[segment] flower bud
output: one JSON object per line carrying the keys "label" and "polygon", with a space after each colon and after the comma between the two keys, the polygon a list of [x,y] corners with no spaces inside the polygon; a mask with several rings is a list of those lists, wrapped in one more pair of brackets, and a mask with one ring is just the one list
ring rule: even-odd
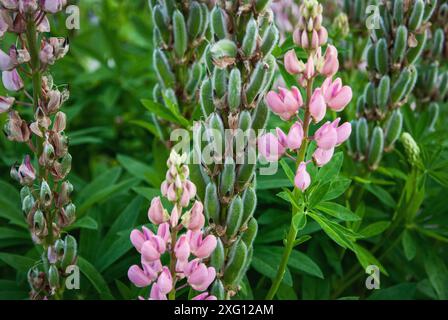
{"label": "flower bud", "polygon": [[309,109],[310,113],[313,118],[315,123],[317,123],[321,121],[325,117],[326,111],[326,106],[323,94],[322,93],[322,89],[318,88],[316,89],[315,89],[312,96],[311,97]]}
{"label": "flower bud", "polygon": [[177,259],[183,261],[188,261],[188,257],[190,256],[190,248],[188,240],[186,235],[182,235],[178,239],[174,248],[174,251]]}
{"label": "flower bud", "polygon": [[53,290],[57,289],[60,285],[59,280],[60,280],[59,276],[59,272],[55,265],[51,265],[49,269],[48,276],[49,286],[50,284],[51,289]]}
{"label": "flower bud", "polygon": [[317,148],[314,153],[313,155],[313,159],[315,163],[318,167],[321,167],[330,162],[330,161],[333,156],[334,152],[334,148],[328,149]]}
{"label": "flower bud", "polygon": [[52,166],[54,162],[55,158],[55,151],[53,146],[46,140],[43,145],[43,150],[41,155],[39,159],[39,163],[43,166],[47,167],[48,168]]}
{"label": "flower bud", "polygon": [[299,61],[296,54],[294,50],[293,49],[288,51],[285,55],[284,60],[284,65],[287,72],[291,74],[298,74],[304,71],[306,66],[302,63],[304,62]]}
{"label": "flower bud", "polygon": [[49,185],[48,184],[45,180],[42,180],[42,181],[40,189],[40,204],[45,207],[49,207],[51,205],[53,196],[52,197],[52,192]]}
{"label": "flower bud", "polygon": [[220,202],[218,197],[218,193],[216,185],[214,182],[210,182],[207,186],[206,188],[204,205],[205,209],[205,213],[208,218],[208,219],[212,219],[215,224],[219,224],[220,222]]}
{"label": "flower bud", "polygon": [[294,182],[295,186],[303,192],[310,186],[311,182],[311,178],[309,174],[306,169],[306,163],[302,161],[299,165],[295,178]]}
{"label": "flower bud", "polygon": [[36,178],[35,170],[31,163],[30,158],[27,154],[24,159],[22,163],[19,167],[18,170],[18,174],[19,180],[22,185],[26,185],[31,186]]}
{"label": "flower bud", "polygon": [[32,195],[30,194],[26,196],[25,196],[22,202],[22,211],[26,214],[27,214],[34,208],[35,202],[35,201]]}
{"label": "flower bud", "polygon": [[204,226],[205,220],[203,213],[203,206],[201,202],[197,201],[196,200],[191,210],[182,217],[182,224],[188,229],[194,231],[199,231]]}
{"label": "flower bud", "polygon": [[151,205],[148,211],[148,217],[151,222],[156,225],[162,224],[163,223],[169,220],[169,217],[161,202],[160,197],[157,197],[152,199]]}
{"label": "flower bud", "polygon": [[297,123],[294,123],[289,132],[287,138],[288,149],[292,150],[296,150],[299,149],[302,143],[304,137],[304,133],[302,125],[300,122],[295,122]]}

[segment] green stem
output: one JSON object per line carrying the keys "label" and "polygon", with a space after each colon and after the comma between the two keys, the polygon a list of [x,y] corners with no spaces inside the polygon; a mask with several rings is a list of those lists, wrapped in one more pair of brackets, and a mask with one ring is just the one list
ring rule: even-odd
{"label": "green stem", "polygon": [[[266,300],[272,300],[277,292],[283,279],[287,266],[290,256],[294,247],[295,239],[297,238],[298,230],[293,224],[294,218],[297,214],[304,214],[304,212],[301,212],[293,207],[291,223],[287,237],[285,246],[280,264],[276,275],[266,297]],[[309,143],[309,139],[308,134],[311,117],[309,106],[310,104],[313,86],[313,79],[309,79],[307,83],[307,99],[305,107],[305,115],[303,125],[304,135],[304,139],[302,144],[298,152],[297,162],[296,165],[298,165],[305,160],[306,153]]]}

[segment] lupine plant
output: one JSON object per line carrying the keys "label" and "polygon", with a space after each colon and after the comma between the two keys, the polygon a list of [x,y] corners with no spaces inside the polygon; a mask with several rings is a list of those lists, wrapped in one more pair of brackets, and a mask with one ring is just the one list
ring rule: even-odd
{"label": "lupine plant", "polygon": [[217,279],[214,284],[212,291],[218,299],[227,299],[238,293],[241,281],[250,265],[253,250],[252,244],[257,232],[257,221],[252,217],[256,207],[255,180],[255,166],[256,162],[254,142],[243,144],[242,148],[233,148],[234,143],[240,136],[237,132],[245,133],[254,130],[263,129],[269,112],[263,99],[274,78],[276,65],[275,60],[271,53],[278,41],[278,31],[273,22],[272,12],[269,8],[270,1],[258,0],[253,2],[219,1],[210,14],[210,21],[213,40],[206,52],[206,59],[208,74],[200,89],[200,102],[205,123],[196,125],[196,131],[213,145],[211,159],[203,159],[201,145],[195,146],[197,161],[191,168],[193,179],[198,187],[199,198],[203,199],[210,232],[219,238],[217,248],[212,257],[212,265],[217,269]]}
{"label": "lupine plant", "polygon": [[[187,155],[179,155],[173,150],[167,162],[168,168],[166,178],[161,187],[162,194],[173,205],[170,214],[159,197],[153,198],[148,213],[148,217],[152,224],[151,229],[143,226],[141,231],[136,229],[131,232],[130,238],[132,243],[141,256],[141,267],[135,264],[129,268],[128,277],[137,287],[151,287],[149,294],[149,300],[174,300],[179,289],[190,287],[193,292],[197,291],[199,295],[193,295],[193,300],[216,300],[215,296],[211,295],[206,291],[216,277],[216,269],[206,265],[203,261],[209,261],[210,254],[215,250],[217,243],[216,237],[212,235],[205,236],[203,228],[205,223],[205,218],[203,212],[203,204],[196,200],[188,211],[183,211],[190,206],[190,202],[196,195],[196,187],[189,179],[189,170],[186,164]],[[179,282],[185,282],[182,286]]]}
{"label": "lupine plant", "polygon": [[60,109],[68,97],[68,91],[55,85],[49,69],[56,61],[64,57],[69,48],[67,39],[47,36],[50,31],[50,16],[61,11],[67,2],[62,0],[1,0],[0,37],[10,34],[16,37],[16,41],[7,52],[0,51],[0,60],[3,85],[10,92],[16,93],[16,97],[1,97],[1,112],[8,112],[8,119],[4,131],[10,141],[26,144],[32,155],[26,155],[21,165],[11,168],[11,176],[22,185],[21,191],[22,209],[34,242],[42,251],[41,261],[37,262],[28,272],[28,280],[31,287],[30,297],[34,299],[61,298],[63,293],[67,267],[76,262],[77,244],[76,239],[69,235],[63,236],[65,228],[71,225],[75,219],[75,206],[71,203],[70,196],[74,188],[66,178],[70,171],[72,158],[68,151],[68,139],[64,132],[66,128],[66,116]]}
{"label": "lupine plant", "polygon": [[[294,247],[302,241],[297,238],[298,231],[304,228],[308,216],[320,223],[325,231],[325,223],[312,198],[323,190],[328,191],[328,185],[321,184],[319,180],[313,182],[309,173],[310,167],[322,168],[331,161],[336,148],[349,138],[351,131],[351,125],[347,122],[341,124],[340,118],[322,123],[313,135],[310,127],[316,126],[324,120],[327,112],[327,107],[334,112],[341,112],[352,99],[352,89],[348,86],[343,86],[341,78],[333,79],[339,68],[337,48],[329,44],[323,56],[322,48],[327,42],[327,30],[321,25],[323,7],[316,0],[304,1],[300,8],[300,19],[297,28],[294,32],[294,43],[306,51],[308,57],[306,63],[299,61],[294,49],[287,52],[284,58],[284,67],[289,74],[298,76],[299,85],[306,91],[306,97],[304,101],[299,88],[294,86],[289,89],[279,88],[279,92],[272,91],[267,94],[266,101],[271,110],[283,120],[292,123],[287,135],[280,128],[276,128],[276,135],[269,133],[259,138],[258,143],[259,152],[269,161],[277,161],[284,156],[293,159],[295,164],[295,174],[284,161],[282,165],[287,175],[294,183],[294,190],[285,190],[282,197],[292,204],[291,226],[285,240],[285,247],[277,274],[267,295],[267,299],[273,299],[280,285],[285,273],[289,258]],[[325,80],[318,88],[317,81],[320,76],[324,76]],[[318,173],[324,173],[323,169]]]}
{"label": "lupine plant", "polygon": [[153,57],[153,66],[159,83],[153,88],[153,101],[143,100],[145,107],[154,113],[152,131],[158,137],[164,141],[169,142],[169,132],[164,127],[181,127],[188,128],[190,120],[193,116],[198,100],[198,89],[205,74],[205,68],[201,60],[204,50],[207,45],[207,33],[209,22],[209,11],[206,1],[156,0],[150,0],[150,4],[154,26],[153,31],[153,42],[154,46]]}

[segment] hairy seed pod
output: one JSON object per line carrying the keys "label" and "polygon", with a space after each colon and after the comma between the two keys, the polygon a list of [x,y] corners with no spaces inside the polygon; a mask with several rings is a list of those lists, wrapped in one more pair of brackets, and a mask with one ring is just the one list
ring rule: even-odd
{"label": "hairy seed pod", "polygon": [[230,61],[236,57],[237,53],[237,48],[236,44],[232,41],[228,39],[222,39],[211,46],[210,51],[215,64],[219,66],[220,64],[223,60],[227,61],[228,60]]}
{"label": "hairy seed pod", "polygon": [[169,63],[165,55],[160,49],[155,49],[157,50],[154,50],[153,58],[155,70],[160,83],[162,83],[165,88],[173,87],[175,82],[175,76],[171,70],[170,64]]}
{"label": "hairy seed pod", "polygon": [[251,126],[254,131],[265,129],[269,115],[269,109],[265,101],[261,101],[256,109],[252,118],[252,122]]}
{"label": "hairy seed pod", "polygon": [[227,234],[229,238],[231,238],[235,237],[238,232],[241,225],[242,220],[243,216],[243,205],[242,200],[240,196],[236,196],[231,201],[227,211],[226,226],[227,226],[226,233]]}
{"label": "hairy seed pod", "polygon": [[357,129],[356,144],[358,153],[362,155],[365,155],[369,144],[369,130],[367,120],[364,118],[360,118],[358,121],[357,125]]}
{"label": "hairy seed pod", "polygon": [[428,22],[430,18],[431,18],[437,6],[437,4],[438,0],[428,0],[425,4],[425,8],[423,17],[423,21],[424,23]]}
{"label": "hairy seed pod", "polygon": [[227,157],[225,160],[224,167],[222,172],[220,176],[220,192],[221,196],[228,196],[232,194],[233,194],[233,190],[235,181],[235,163],[232,157]]}
{"label": "hairy seed pod", "polygon": [[248,57],[252,56],[257,46],[258,31],[258,27],[256,22],[252,17],[247,24],[241,48],[245,56]]}
{"label": "hairy seed pod", "polygon": [[212,81],[209,79],[205,79],[202,83],[200,90],[200,103],[203,116],[207,118],[210,114],[214,111],[215,107],[213,99],[213,88]]}
{"label": "hairy seed pod", "polygon": [[399,110],[395,110],[390,116],[387,121],[385,127],[385,131],[384,129],[385,135],[386,149],[391,149],[400,136],[402,131],[403,122],[403,118],[402,114]]}
{"label": "hairy seed pod", "polygon": [[260,49],[264,56],[270,55],[273,49],[274,49],[278,42],[279,38],[279,32],[277,28],[273,25],[270,25],[265,32],[263,36]]}
{"label": "hairy seed pod", "polygon": [[224,13],[223,13],[221,8],[217,6],[215,6],[212,11],[211,14],[211,21],[213,33],[215,34],[218,39],[222,39],[226,38],[227,34],[227,22],[226,24]]}
{"label": "hairy seed pod", "polygon": [[213,284],[211,288],[210,293],[211,294],[217,298],[217,300],[224,300],[225,298],[225,291],[224,286],[221,280],[217,279],[216,279]]}
{"label": "hairy seed pod", "polygon": [[165,7],[165,9],[169,17],[170,15],[170,18],[173,14],[176,8],[176,0],[163,0]]}
{"label": "hairy seed pod", "polygon": [[443,101],[446,96],[448,92],[448,72],[444,72],[440,77],[439,83],[440,81],[439,88],[439,98]]}
{"label": "hairy seed pod", "polygon": [[376,45],[377,44],[373,43],[368,47],[367,52],[367,64],[369,69],[374,70],[376,69]]}
{"label": "hairy seed pod", "polygon": [[205,50],[204,53],[204,58],[207,68],[207,69],[209,73],[213,73],[215,68],[215,64],[214,66],[212,55],[210,50],[212,46],[208,45]]}
{"label": "hairy seed pod", "polygon": [[375,55],[375,61],[377,70],[382,74],[387,74],[389,66],[388,51],[386,40],[382,37],[378,42],[376,46]]}
{"label": "hairy seed pod", "polygon": [[227,93],[227,82],[228,74],[226,69],[215,68],[213,74],[213,88],[216,95],[216,97],[221,98]]}
{"label": "hairy seed pod", "polygon": [[411,65],[415,63],[420,57],[424,48],[425,48],[427,39],[428,31],[426,30],[421,34],[416,35],[417,42],[417,46],[408,50],[407,55],[408,64]]}
{"label": "hairy seed pod", "polygon": [[375,127],[372,133],[372,135],[369,148],[368,157],[368,164],[370,169],[372,170],[376,170],[381,160],[384,147],[384,136],[383,131],[381,127]]}
{"label": "hairy seed pod", "polygon": [[427,68],[425,78],[425,82],[424,84],[428,91],[431,92],[435,89],[437,89],[438,82],[439,78],[439,69],[438,62],[435,62],[430,64]]}
{"label": "hairy seed pod", "polygon": [[407,48],[408,35],[408,31],[406,27],[404,25],[400,25],[397,29],[396,34],[395,41],[394,39],[393,57],[393,61],[396,63],[400,63],[403,61]]}
{"label": "hairy seed pod", "polygon": [[440,28],[435,31],[433,40],[432,51],[432,55],[435,57],[440,57],[442,54],[444,46],[445,40],[445,35],[443,31],[444,30]]}
{"label": "hairy seed pod", "polygon": [[189,79],[185,88],[186,91],[190,97],[194,96],[201,81],[203,76],[203,72],[202,65],[199,63],[195,63],[192,67],[189,73]]}
{"label": "hairy seed pod", "polygon": [[366,112],[366,104],[365,97],[364,95],[360,95],[357,100],[356,107],[356,113],[357,117],[359,117],[363,116]]}
{"label": "hairy seed pod", "polygon": [[252,120],[250,112],[247,110],[243,110],[239,115],[239,117],[238,128],[244,133],[250,128]]}
{"label": "hairy seed pod", "polygon": [[180,11],[176,10],[173,15],[173,23],[174,45],[174,52],[178,58],[182,58],[187,50],[188,42],[188,38],[185,21],[184,17]]}
{"label": "hairy seed pod", "polygon": [[28,214],[34,206],[35,205],[35,201],[32,195],[31,194],[26,196],[25,196],[22,202],[22,211],[26,214]]}
{"label": "hairy seed pod", "polygon": [[435,126],[439,118],[440,110],[439,104],[435,102],[432,102],[429,106],[428,110],[430,122],[429,123],[428,130],[430,131],[434,131]]}
{"label": "hairy seed pod", "polygon": [[420,27],[422,23],[425,9],[425,5],[423,0],[415,0],[413,5],[413,9],[410,17],[408,23],[409,30],[414,31],[420,28]]}
{"label": "hairy seed pod", "polygon": [[52,192],[50,187],[46,181],[44,179],[41,184],[40,191],[40,204],[44,206],[44,207],[48,207],[51,205],[53,196],[52,197]]}
{"label": "hairy seed pod", "polygon": [[390,79],[388,75],[384,75],[381,79],[378,86],[377,93],[377,104],[380,109],[385,110],[388,104],[390,92]]}
{"label": "hairy seed pod", "polygon": [[206,214],[214,223],[219,224],[220,222],[220,204],[218,196],[218,193],[215,182],[210,182],[207,186],[206,188],[204,205],[204,209]]}
{"label": "hairy seed pod", "polygon": [[410,69],[405,69],[399,76],[399,77],[395,82],[392,88],[391,93],[391,100],[393,104],[394,104],[398,103],[404,99],[405,95],[406,88],[410,82],[411,80],[411,74],[409,70]]}
{"label": "hairy seed pod", "polygon": [[255,0],[255,9],[257,13],[260,13],[265,11],[268,7],[271,1],[272,0]]}
{"label": "hairy seed pod", "polygon": [[248,248],[252,247],[253,241],[255,240],[258,230],[258,225],[257,221],[253,218],[251,218],[247,224],[247,229],[242,236],[242,239]]}
{"label": "hairy seed pod", "polygon": [[237,178],[238,184],[240,187],[244,187],[250,180],[253,176],[255,172],[256,162],[256,152],[255,148],[248,148],[245,153],[244,162],[245,163],[241,164],[238,170]]}
{"label": "hairy seed pod", "polygon": [[61,267],[65,270],[67,267],[75,262],[77,254],[77,243],[75,238],[69,235],[68,234],[65,238],[64,243],[64,253],[61,262]]}
{"label": "hairy seed pod", "polygon": [[210,257],[210,266],[214,267],[218,273],[221,272],[224,266],[225,258],[225,252],[223,244],[221,239],[217,237],[217,244],[215,249],[213,252]]}
{"label": "hairy seed pod", "polygon": [[272,55],[267,55],[264,61],[267,68],[266,76],[264,77],[264,81],[262,87],[261,91],[260,89],[259,95],[264,96],[267,91],[271,88],[276,72],[276,61],[274,56]]}
{"label": "hairy seed pod", "polygon": [[264,83],[267,72],[267,71],[263,62],[258,62],[251,76],[249,84],[246,89],[246,99],[248,104],[251,104],[255,99],[259,93]]}
{"label": "hairy seed pod", "polygon": [[396,24],[402,24],[404,19],[404,9],[403,0],[395,0],[394,2],[393,13],[393,17],[395,21]]}
{"label": "hairy seed pod", "polygon": [[248,187],[244,192],[242,196],[242,200],[244,205],[243,212],[242,224],[243,226],[247,224],[249,220],[253,217],[257,203],[257,198],[255,190],[253,187]]}
{"label": "hairy seed pod", "polygon": [[51,265],[48,272],[48,280],[49,284],[52,289],[56,289],[59,288],[60,284],[59,282],[60,280],[59,276],[59,272],[55,265]]}
{"label": "hairy seed pod", "polygon": [[155,25],[155,30],[159,30],[158,31],[164,43],[168,43],[170,39],[169,29],[168,26],[167,17],[161,5],[158,4],[153,8],[152,13],[153,17],[153,21]]}
{"label": "hairy seed pod", "polygon": [[227,99],[229,108],[231,112],[235,112],[239,108],[241,101],[241,74],[239,69],[237,68],[233,68],[229,75],[228,92]]}
{"label": "hairy seed pod", "polygon": [[203,18],[201,6],[198,2],[194,1],[192,1],[190,5],[189,12],[189,14],[187,22],[187,26],[189,39],[192,40],[196,39],[202,32],[202,27],[204,23]]}
{"label": "hairy seed pod", "polygon": [[[209,10],[206,4],[202,3],[201,2],[200,7],[201,23],[200,27],[200,31],[198,37],[204,37],[206,33],[209,29]],[[189,14],[191,15],[194,19],[194,15]]]}
{"label": "hairy seed pod", "polygon": [[226,266],[223,279],[225,284],[234,285],[242,272],[244,267],[247,256],[247,246],[242,240],[238,240],[238,241],[234,243],[229,254],[229,260]]}
{"label": "hairy seed pod", "polygon": [[406,97],[411,94],[413,90],[415,87],[418,77],[418,73],[416,67],[413,65],[411,65],[407,68],[409,69],[410,79],[406,86],[404,94],[404,97]]}
{"label": "hairy seed pod", "polygon": [[368,109],[372,110],[376,105],[376,91],[375,87],[373,83],[369,82],[366,87],[364,93],[365,101],[368,108]]}

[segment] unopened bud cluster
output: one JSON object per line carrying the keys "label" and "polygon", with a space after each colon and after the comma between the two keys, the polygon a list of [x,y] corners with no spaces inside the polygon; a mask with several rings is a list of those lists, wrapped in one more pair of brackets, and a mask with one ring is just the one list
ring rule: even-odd
{"label": "unopened bud cluster", "polygon": [[[32,238],[35,243],[43,246],[42,263],[37,267],[33,267],[28,274],[28,279],[32,289],[31,297],[36,299],[47,298],[63,290],[62,283],[66,267],[76,261],[76,239],[67,235],[63,241],[61,235],[63,229],[74,222],[76,209],[70,199],[73,188],[69,181],[64,181],[70,171],[72,158],[68,151],[68,138],[65,133],[66,125],[66,115],[59,109],[68,98],[68,93],[66,89],[61,90],[54,84],[48,68],[68,52],[68,41],[63,38],[46,36],[50,31],[49,15],[61,11],[66,4],[66,0],[1,0],[0,38],[9,33],[22,41],[15,41],[6,53],[0,49],[0,66],[4,88],[11,93],[23,91],[26,83],[24,77],[32,83],[33,93],[29,102],[18,101],[10,96],[0,97],[0,113],[8,112],[8,118],[3,131],[9,140],[28,145],[35,158],[34,164],[29,154],[25,156],[23,162],[11,168],[11,176],[22,185],[21,193],[22,209],[28,223]],[[34,115],[33,119],[23,119],[20,110],[20,105],[32,106]]]}
{"label": "unopened bud cluster", "polygon": [[[141,255],[141,266],[135,264],[129,268],[128,277],[137,287],[150,287],[149,300],[160,300],[175,299],[177,288],[186,284],[199,293],[192,300],[216,300],[216,296],[210,294],[207,290],[215,279],[217,271],[211,265],[211,256],[217,245],[217,238],[212,235],[205,235],[204,231],[205,219],[203,212],[203,204],[196,200],[189,210],[183,212],[184,208],[188,207],[191,200],[196,196],[196,188],[192,182],[188,180],[189,174],[188,168],[185,164],[187,156],[181,156],[172,150],[168,163],[167,179],[163,183],[161,187],[162,194],[174,206],[169,214],[159,197],[154,198],[148,211],[148,217],[154,228],[142,227],[142,231],[136,229],[131,232],[130,239],[135,248]],[[165,256],[169,257],[169,264],[164,265]]]}
{"label": "unopened bud cluster", "polygon": [[370,170],[377,169],[382,158],[383,152],[391,150],[401,134],[403,122],[403,117],[399,108],[407,102],[417,82],[418,75],[416,63],[421,56],[427,42],[428,34],[428,22],[434,12],[434,1],[417,0],[413,1],[395,0],[397,1],[386,1],[385,5],[380,6],[379,28],[371,30],[371,41],[367,49],[367,67],[370,74],[370,82],[366,85],[363,95],[358,98],[356,111],[358,119],[352,122],[354,133],[349,144],[350,153],[359,161],[364,161]]}

